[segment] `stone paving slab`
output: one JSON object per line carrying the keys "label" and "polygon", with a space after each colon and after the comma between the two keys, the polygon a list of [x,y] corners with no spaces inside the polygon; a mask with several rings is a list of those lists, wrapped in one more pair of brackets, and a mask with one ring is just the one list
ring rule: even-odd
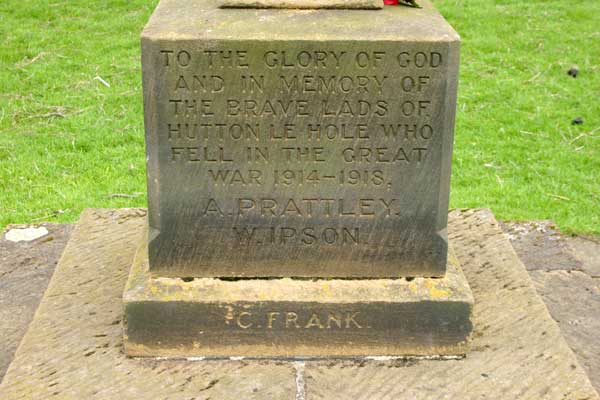
{"label": "stone paving slab", "polygon": [[562,234],[552,221],[530,221],[528,222],[506,222],[501,224],[516,252],[528,270],[538,292],[553,318],[558,324],[569,346],[573,350],[582,366],[586,371],[596,389],[600,388],[600,314],[600,287],[594,277],[600,263],[600,242],[594,237],[569,237]]}
{"label": "stone paving slab", "polygon": [[572,250],[575,256],[582,261],[582,270],[591,277],[595,279],[599,288],[600,286],[600,261],[600,237],[596,236],[577,236],[575,237],[570,237],[566,238],[567,242]]}
{"label": "stone paving slab", "polygon": [[[40,302],[60,256],[65,248],[73,225],[44,223],[34,225],[38,227],[45,227],[49,233],[35,240],[14,243],[5,239],[4,233],[0,238],[0,322],[0,335],[2,342],[0,349],[0,381],[8,367],[19,344],[29,325]],[[6,234],[12,229],[29,227],[32,225],[12,225],[7,228]]]}
{"label": "stone paving slab", "polygon": [[530,273],[538,291],[553,318],[558,324],[567,342],[576,354],[581,365],[586,370],[591,381],[597,389],[600,386],[600,291],[596,286],[593,279],[583,272],[575,271],[570,272],[562,271],[531,271]]}
{"label": "stone paving slab", "polygon": [[450,213],[449,236],[455,245],[455,250],[472,289],[475,300],[474,315],[475,330],[471,353],[464,360],[450,361],[411,361],[352,363],[327,363],[309,364],[305,365],[306,399],[437,399],[599,399],[584,371],[562,337],[557,325],[551,318],[542,301],[537,295],[527,272],[491,213],[485,210],[470,210]]}
{"label": "stone paving slab", "polygon": [[451,213],[450,236],[473,291],[475,332],[472,351],[467,358],[459,360],[413,360],[371,359],[288,362],[238,360],[180,361],[127,359],[122,352],[121,295],[144,221],[144,210],[87,210],[81,220],[96,222],[77,227],[33,321],[23,340],[0,388],[0,399],[40,398],[89,399],[99,398],[140,399],[294,399],[298,400],[333,399],[599,399],[586,375],[538,296],[527,273],[489,211],[475,210]]}
{"label": "stone paving slab", "polygon": [[32,322],[0,387],[0,399],[137,399],[289,399],[293,398],[296,390],[295,371],[291,364],[232,361],[189,362],[183,361],[144,361],[126,358],[122,349],[122,293],[145,220],[145,210],[127,209],[123,210],[88,210],[83,213]]}
{"label": "stone paving slab", "polygon": [[508,237],[517,254],[527,270],[531,271],[539,270],[546,271],[558,270],[567,271],[582,270],[582,262],[574,256],[568,244],[554,223],[546,220],[547,221],[507,222],[501,222],[500,225]]}

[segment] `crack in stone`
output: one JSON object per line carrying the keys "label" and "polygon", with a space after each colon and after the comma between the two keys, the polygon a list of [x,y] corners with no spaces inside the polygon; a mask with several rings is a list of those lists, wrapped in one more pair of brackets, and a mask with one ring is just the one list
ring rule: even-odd
{"label": "crack in stone", "polygon": [[199,390],[201,392],[208,390],[215,386],[218,382],[219,384],[220,379],[213,379],[215,380],[211,380],[207,386]]}
{"label": "crack in stone", "polygon": [[306,383],[304,379],[304,372],[305,362],[294,362],[294,367],[296,374],[295,373],[296,393],[295,400],[305,400],[306,390]]}

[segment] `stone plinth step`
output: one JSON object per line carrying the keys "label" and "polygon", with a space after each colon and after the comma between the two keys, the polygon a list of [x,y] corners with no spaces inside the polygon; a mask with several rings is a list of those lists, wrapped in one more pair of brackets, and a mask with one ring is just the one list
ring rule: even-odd
{"label": "stone plinth step", "polygon": [[537,294],[525,269],[489,211],[472,210],[450,213],[449,237],[474,296],[473,321],[474,329],[471,350],[465,358],[454,360],[403,360],[363,358],[303,362],[237,359],[193,361],[127,357],[123,350],[123,292],[146,221],[145,211],[137,209],[113,210],[92,209],[84,212],[74,231],[41,303],[0,386],[1,400],[42,399],[118,399],[122,400],[211,398],[220,400],[259,399],[433,399],[494,399],[599,400],[588,378]]}
{"label": "stone plinth step", "polygon": [[336,357],[359,356],[433,356],[464,355],[468,350],[473,302],[472,293],[455,257],[450,254],[445,278],[379,279],[253,279],[225,280],[209,278],[153,278],[148,269],[147,242],[144,238],[135,258],[124,294],[126,328],[125,347],[127,355],[175,357],[198,356],[223,357],[237,356],[256,357]]}

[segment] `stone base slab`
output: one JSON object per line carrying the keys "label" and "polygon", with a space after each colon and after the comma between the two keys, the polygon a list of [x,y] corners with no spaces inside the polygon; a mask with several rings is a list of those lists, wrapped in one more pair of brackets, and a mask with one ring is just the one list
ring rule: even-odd
{"label": "stone base slab", "polygon": [[472,293],[456,258],[450,253],[445,278],[383,279],[253,279],[227,280],[207,278],[154,278],[149,274],[147,244],[145,237],[137,252],[124,293],[125,325],[125,352],[131,356],[187,357],[192,356],[225,357],[237,356],[252,357],[327,357],[378,356],[436,356],[463,355],[468,351],[473,303]]}
{"label": "stone base slab", "polygon": [[227,8],[272,8],[295,9],[382,9],[384,4],[382,0],[219,0],[218,2],[220,7]]}
{"label": "stone base slab", "polygon": [[397,360],[392,358],[310,361],[300,362],[238,359],[193,361],[127,357],[123,351],[123,292],[146,219],[144,209],[111,210],[93,209],[84,212],[74,231],[41,303],[0,386],[0,398],[4,400],[31,399],[118,399],[122,400],[211,398],[220,400],[259,399],[367,399],[371,400],[436,399],[440,398],[470,400],[492,399],[599,400],[588,378],[537,294],[525,269],[490,212],[485,210],[467,210],[450,213],[449,236],[474,296],[472,346],[467,357],[457,360]]}

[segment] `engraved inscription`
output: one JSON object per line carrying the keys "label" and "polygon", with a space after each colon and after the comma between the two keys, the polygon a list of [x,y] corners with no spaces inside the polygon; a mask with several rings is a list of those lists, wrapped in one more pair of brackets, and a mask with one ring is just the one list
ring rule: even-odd
{"label": "engraved inscription", "polygon": [[[163,66],[173,81],[169,94],[167,116],[164,120],[164,136],[169,147],[169,161],[180,168],[194,167],[199,186],[204,188],[207,197],[198,199],[199,217],[239,218],[232,228],[231,240],[261,245],[288,243],[310,246],[316,243],[346,245],[351,246],[361,242],[360,228],[349,226],[314,226],[303,224],[293,226],[243,225],[244,217],[279,218],[389,218],[401,215],[399,201],[393,197],[396,187],[394,170],[398,168],[418,168],[427,161],[437,131],[431,118],[436,106],[430,90],[437,70],[444,64],[441,52],[403,51],[373,51],[305,50],[295,51],[270,49],[257,54],[244,49],[164,49],[160,51]],[[352,198],[286,198],[283,194],[286,189],[341,187],[347,195],[356,191]],[[242,196],[230,200],[217,195],[222,188],[236,188],[241,191],[254,189],[274,190],[271,197]],[[417,72],[413,75],[406,72],[412,69]],[[276,196],[279,187],[283,196]]]}
{"label": "engraved inscription", "polygon": [[326,331],[345,330],[354,330],[369,329],[372,327],[366,323],[366,317],[360,312],[349,309],[324,311],[322,310],[280,310],[258,311],[232,306],[225,306],[224,323],[234,329],[240,329],[245,330],[252,329],[275,330],[322,330]]}
{"label": "engraved inscription", "polygon": [[[284,262],[296,271],[305,259],[317,270],[328,263],[365,265],[365,259],[379,265],[409,258],[416,269],[442,258],[422,245],[437,239],[440,228],[438,217],[446,153],[451,150],[445,138],[448,124],[446,105],[448,51],[445,43],[434,44],[379,42],[369,45],[358,42],[351,46],[327,42],[253,43],[219,41],[207,45],[182,42],[155,46],[154,62],[161,81],[156,90],[159,108],[155,129],[159,160],[160,190],[169,193],[160,197],[160,218],[165,220],[158,231],[178,247],[164,257],[179,256],[190,270],[214,267],[230,275],[237,267],[267,265],[272,269]],[[256,315],[239,314],[239,325],[256,324]],[[279,311],[272,324],[286,323],[288,311]],[[311,325],[327,324],[327,316],[320,315]],[[311,321],[310,316],[298,316],[299,327]]]}

